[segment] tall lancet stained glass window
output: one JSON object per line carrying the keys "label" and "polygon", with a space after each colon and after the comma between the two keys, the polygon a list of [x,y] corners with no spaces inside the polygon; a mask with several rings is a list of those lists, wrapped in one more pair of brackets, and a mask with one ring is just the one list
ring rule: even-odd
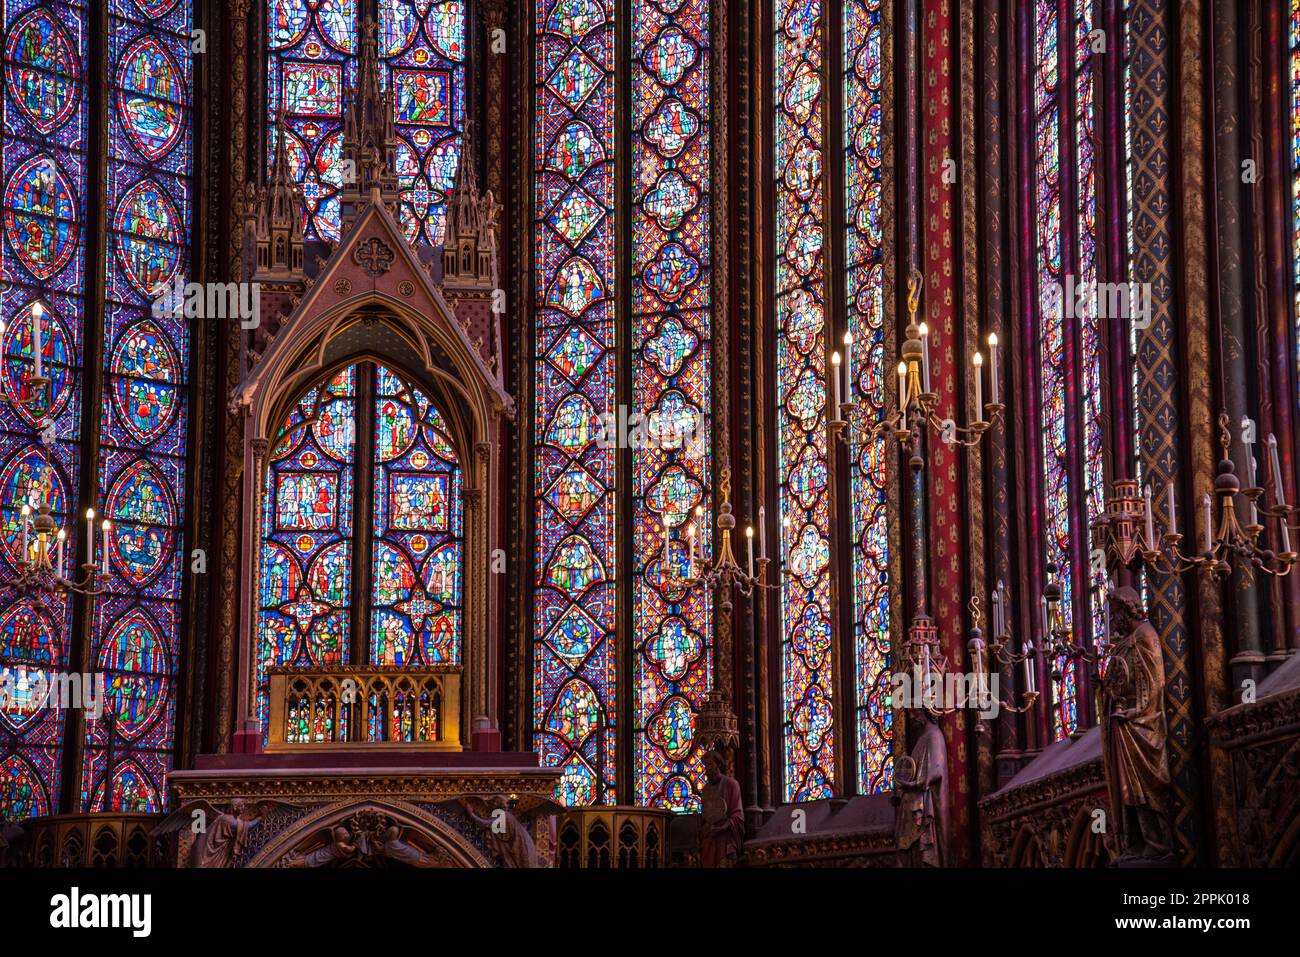
{"label": "tall lancet stained glass window", "polygon": [[863,426],[851,446],[850,477],[852,532],[853,640],[859,794],[887,791],[892,781],[890,752],[892,709],[888,688],[890,606],[888,502],[886,472],[887,437],[868,434],[884,412],[886,375],[882,203],[882,0],[844,0],[844,40],[845,267],[846,313],[852,340],[847,349],[852,386],[851,400],[858,405],[856,424]]}
{"label": "tall lancet stained glass window", "polygon": [[[366,362],[341,368],[302,395],[292,406],[272,445],[262,501],[259,642],[259,718],[264,736],[268,726],[268,668],[278,666],[331,666],[365,659],[365,651],[352,645],[359,630],[368,636],[370,664],[399,666],[461,664],[463,628],[464,508],[462,460],[449,424],[427,393],[405,376],[385,366]],[[374,543],[364,555],[353,548],[354,534],[367,523]],[[373,502],[370,514],[356,514],[357,500]],[[368,614],[368,628],[356,628],[356,615]]]}
{"label": "tall lancet stained glass window", "polygon": [[784,744],[784,797],[798,802],[834,795],[835,736],[832,697],[834,658],[830,603],[830,509],[826,437],[826,278],[823,251],[827,223],[822,181],[824,146],[822,87],[825,33],[821,0],[775,0],[775,238],[777,454],[782,559],[789,574],[781,578],[782,735]]}
{"label": "tall lancet stained glass window", "polygon": [[[1099,278],[1097,234],[1096,110],[1095,93],[1097,57],[1094,49],[1097,42],[1095,0],[1075,0],[1074,53],[1076,190],[1075,197],[1078,284],[1088,289],[1096,289]],[[1083,530],[1102,517],[1105,502],[1104,445],[1106,440],[1103,407],[1102,361],[1105,343],[1097,299],[1089,299],[1078,316],[1079,330],[1078,386],[1082,420],[1082,466],[1084,497]],[[1095,643],[1104,637],[1107,576],[1103,567],[1090,568],[1080,571],[1080,581],[1088,588],[1089,633]]]}
{"label": "tall lancet stained glass window", "polygon": [[[1033,90],[1035,132],[1034,199],[1039,325],[1039,420],[1045,564],[1056,567],[1062,588],[1062,625],[1072,628],[1077,591],[1084,588],[1088,635],[1097,642],[1103,628],[1104,573],[1094,578],[1077,556],[1083,545],[1075,540],[1102,511],[1104,494],[1101,368],[1104,339],[1092,295],[1097,280],[1094,67],[1093,0],[1075,0],[1064,7],[1051,0],[1038,0],[1034,27]],[[1077,665],[1061,660],[1061,679],[1053,681],[1052,731],[1058,739],[1078,730]],[[1083,441],[1073,449],[1070,436],[1077,430]],[[1062,235],[1076,238],[1072,248],[1062,246]]]}
{"label": "tall lancet stained glass window", "polygon": [[352,569],[354,454],[356,443],[356,366],[348,366],[305,394],[289,412],[272,445],[262,503],[261,530],[258,665],[258,714],[264,737],[269,723],[269,688],[267,667],[347,664],[351,660],[349,647]]}
{"label": "tall lancet stained glass window", "polygon": [[[5,0],[3,9],[3,133],[2,146],[4,235],[0,249],[0,274],[5,284],[0,306],[0,386],[6,400],[0,407],[0,569],[11,578],[22,549],[21,504],[38,505],[43,496],[62,526],[75,509],[81,464],[79,459],[85,270],[84,213],[88,189],[86,143],[88,116],[86,81],[88,11],[81,3]],[[65,715],[62,709],[37,709],[33,696],[40,676],[69,669],[71,648],[69,599],[55,597],[39,603],[7,589],[0,591],[0,664],[12,696],[0,713],[0,819],[17,819],[71,809],[59,807]],[[32,305],[42,305],[41,374],[51,380],[45,391],[32,388],[36,370]],[[38,436],[46,430],[54,439],[47,445]]]}
{"label": "tall lancet stained glass window", "polygon": [[395,665],[460,664],[462,624],[463,517],[462,472],[448,426],[427,395],[382,365],[377,371],[374,442],[374,547],[372,577],[371,662]]}
{"label": "tall lancet stained glass window", "polygon": [[[711,383],[710,118],[709,0],[687,0],[667,10],[651,0],[633,4],[632,127],[633,131],[633,414],[643,417],[647,440],[633,447],[633,603],[634,773],[636,803],[682,811],[696,809],[704,772],[694,738],[695,717],[711,685],[711,593],[706,589],[681,589],[669,585],[663,571],[666,550],[669,564],[693,527],[697,559],[707,560],[711,547],[710,527],[700,516],[711,515],[710,434]],[[686,577],[688,569],[676,567],[677,576]]]}
{"label": "tall lancet stained glass window", "polygon": [[607,416],[616,416],[615,235],[621,219],[615,209],[615,26],[606,0],[539,0],[536,6],[534,175],[536,276],[534,346],[536,368],[534,441],[535,535],[533,742],[543,764],[563,768],[558,794],[569,806],[616,802],[616,645],[614,634],[617,611],[616,499],[618,454],[614,443],[597,441]]}
{"label": "tall lancet stained glass window", "polygon": [[186,480],[189,325],[173,288],[188,281],[192,208],[192,130],[189,118],[192,86],[191,3],[144,4],[134,0],[112,0],[109,5],[110,95],[106,181],[109,234],[105,279],[104,388],[100,429],[99,496],[111,528],[107,535],[109,580],[94,605],[91,648],[95,671],[106,674],[109,699],[103,717],[87,721],[81,797],[83,810],[161,810],[167,799],[165,782],[175,730],[175,684],[180,665],[182,576],[186,564],[181,529]]}
{"label": "tall lancet stained glass window", "polygon": [[438,245],[443,239],[446,192],[452,184],[460,156],[460,136],[465,123],[466,0],[379,0],[379,54],[384,64],[385,84],[392,90],[395,127],[399,140],[397,159],[399,182],[402,190],[401,223],[409,241]]}
{"label": "tall lancet stained glass window", "polygon": [[[268,124],[284,124],[292,179],[302,187],[306,201],[305,235],[308,240],[336,241],[340,236],[343,117],[344,90],[355,89],[358,0],[267,0],[267,42]],[[276,137],[267,136],[267,167],[273,162]]]}
{"label": "tall lancet stained glass window", "polygon": [[1295,296],[1295,314],[1297,326],[1296,343],[1300,349],[1300,0],[1291,0],[1289,65],[1290,69],[1289,96],[1288,103],[1291,121],[1292,201],[1293,256],[1292,273]]}

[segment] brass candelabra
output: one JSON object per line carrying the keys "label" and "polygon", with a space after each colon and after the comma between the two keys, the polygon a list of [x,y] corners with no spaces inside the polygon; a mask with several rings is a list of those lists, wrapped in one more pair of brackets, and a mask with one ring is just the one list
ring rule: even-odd
{"label": "brass candelabra", "polygon": [[[103,562],[99,567],[90,559],[94,554],[94,509],[87,510],[87,562],[80,566],[80,573],[69,576],[67,566],[71,547],[66,530],[59,526],[52,509],[53,465],[46,463],[44,471],[27,491],[25,501],[11,503],[20,513],[20,547],[13,563],[17,575],[0,584],[11,586],[20,594],[44,593],[49,594],[74,592],[89,595],[102,594],[108,578],[108,534],[112,524],[106,520],[102,521],[103,543]],[[48,412],[51,405],[48,394],[52,381],[44,365],[43,304],[36,302],[31,306],[32,374],[26,380],[29,396],[21,400],[2,393],[0,399],[15,407],[40,408],[47,410],[34,423],[38,441],[48,448],[55,440]],[[0,341],[4,334],[4,325],[0,321]]]}
{"label": "brass candelabra", "polygon": [[704,515],[702,506],[695,509],[696,522],[688,529],[688,553],[687,576],[679,576],[672,564],[669,549],[669,539],[666,532],[663,560],[664,580],[667,587],[677,590],[701,587],[716,590],[721,589],[720,594],[725,608],[731,608],[731,595],[734,590],[748,599],[759,588],[774,588],[778,586],[765,583],[766,569],[771,559],[767,557],[762,508],[759,516],[761,556],[754,558],[754,530],[752,526],[746,528],[748,551],[748,571],[741,568],[735,558],[732,546],[732,533],[736,526],[731,504],[724,500],[719,507],[717,526],[721,533],[718,554],[712,561],[696,554],[696,527],[702,524]]}
{"label": "brass candelabra", "polygon": [[[1177,521],[1176,494],[1172,483],[1165,489],[1165,531],[1157,537],[1150,485],[1139,496],[1138,482],[1128,479],[1113,481],[1104,514],[1093,525],[1094,546],[1103,551],[1107,564],[1128,567],[1141,563],[1160,573],[1177,574],[1203,567],[1218,579],[1230,575],[1234,562],[1248,569],[1279,577],[1289,574],[1297,559],[1289,535],[1298,529],[1286,521],[1300,509],[1285,502],[1275,436],[1268,436],[1267,442],[1277,499],[1271,506],[1262,503],[1264,489],[1257,484],[1252,442],[1245,439],[1248,487],[1243,489],[1229,451],[1231,442],[1227,412],[1219,416],[1222,457],[1217,467],[1212,494],[1203,495],[1203,534],[1200,553],[1185,552]],[[1262,546],[1260,540],[1268,521],[1275,521],[1281,551]],[[1245,516],[1238,516],[1238,494],[1245,499]]]}
{"label": "brass candelabra", "polygon": [[904,448],[917,449],[923,429],[927,426],[945,443],[968,447],[976,445],[1003,413],[1005,406],[1000,402],[998,371],[998,338],[992,332],[987,339],[990,350],[990,403],[983,402],[983,355],[977,351],[972,357],[974,401],[977,419],[962,427],[952,419],[941,419],[936,412],[940,397],[931,389],[930,332],[926,323],[917,320],[921,291],[921,275],[914,270],[909,279],[908,304],[909,318],[898,368],[898,405],[871,426],[854,423],[854,414],[860,411],[860,404],[853,400],[851,350],[853,339],[851,333],[845,333],[846,360],[837,351],[831,356],[835,417],[827,423],[831,438],[849,442],[891,433]]}

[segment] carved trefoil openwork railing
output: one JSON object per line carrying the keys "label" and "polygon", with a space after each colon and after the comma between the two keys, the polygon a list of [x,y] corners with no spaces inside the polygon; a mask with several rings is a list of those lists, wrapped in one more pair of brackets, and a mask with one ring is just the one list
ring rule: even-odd
{"label": "carved trefoil openwork railing", "polygon": [[366,667],[280,667],[267,670],[270,681],[268,752],[278,752],[338,748],[353,749],[396,748],[433,751],[462,751],[460,727],[461,695],[461,672],[453,667],[370,666]]}

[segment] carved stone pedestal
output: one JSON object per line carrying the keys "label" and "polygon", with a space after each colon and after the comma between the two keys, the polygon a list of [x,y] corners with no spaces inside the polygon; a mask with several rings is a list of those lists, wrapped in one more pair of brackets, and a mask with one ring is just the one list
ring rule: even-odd
{"label": "carved stone pedestal", "polygon": [[157,830],[169,843],[172,862],[178,866],[215,867],[435,867],[554,866],[556,814],[561,809],[550,802],[560,771],[537,767],[534,754],[500,753],[491,755],[490,767],[479,767],[486,755],[469,752],[450,754],[366,754],[330,752],[199,756],[198,769],[174,772],[170,779],[177,809]]}

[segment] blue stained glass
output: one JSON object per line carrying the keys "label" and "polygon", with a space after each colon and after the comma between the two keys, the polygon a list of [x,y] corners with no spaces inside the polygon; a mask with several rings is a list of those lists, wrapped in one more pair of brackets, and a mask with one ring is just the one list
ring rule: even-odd
{"label": "blue stained glass", "polygon": [[616,414],[615,370],[614,259],[616,230],[614,169],[615,129],[614,91],[615,35],[609,7],[601,0],[542,0],[536,6],[535,89],[535,232],[537,313],[533,332],[537,362],[535,438],[535,635],[533,649],[534,745],[543,764],[564,768],[557,796],[570,806],[616,801],[616,555],[616,450],[608,443],[597,443],[602,415]]}
{"label": "blue stained glass", "polygon": [[695,716],[712,684],[712,598],[705,589],[685,590],[667,583],[663,558],[667,535],[670,551],[684,549],[688,529],[695,530],[698,560],[708,560],[712,549],[708,525],[693,515],[695,507],[711,513],[711,364],[710,123],[710,25],[708,0],[687,0],[668,9],[649,0],[639,0],[632,10],[632,173],[636,184],[632,211],[633,255],[633,413],[644,417],[650,441],[633,449],[633,752],[636,803],[682,811],[698,810],[704,768],[694,733]]}
{"label": "blue stained glass", "polygon": [[375,491],[371,661],[382,664],[461,664],[463,616],[463,472],[446,422],[425,394],[386,367],[378,367],[375,403]]}
{"label": "blue stained glass", "polygon": [[886,457],[890,438],[869,433],[885,412],[885,359],[884,260],[882,241],[882,127],[881,74],[882,13],[878,1],[844,0],[844,102],[846,293],[848,327],[853,336],[851,352],[852,395],[860,428],[852,448],[850,480],[852,531],[853,648],[857,718],[858,790],[862,795],[888,790],[892,782],[891,738],[893,709],[888,689],[892,590],[889,573],[889,529]]}
{"label": "blue stained glass", "polygon": [[825,314],[827,292],[823,249],[826,223],[821,177],[824,142],[821,75],[826,50],[821,0],[774,0],[776,214],[775,219],[776,279],[777,459],[779,473],[780,555],[787,574],[781,577],[782,725],[784,748],[784,797],[798,802],[834,796],[835,736],[831,686],[836,660],[831,635],[830,500],[827,480]]}
{"label": "blue stained glass", "polygon": [[262,500],[258,650],[258,715],[265,739],[269,720],[269,686],[266,667],[348,664],[351,602],[354,465],[357,367],[349,365],[303,395],[292,407],[273,442]]}
{"label": "blue stained glass", "polygon": [[106,392],[100,429],[99,498],[112,529],[107,533],[109,579],[93,607],[91,653],[97,670],[105,673],[109,699],[102,717],[86,721],[81,798],[83,810],[163,810],[168,800],[166,785],[175,734],[175,693],[181,657],[182,512],[186,494],[187,405],[190,329],[183,318],[152,307],[164,293],[187,280],[192,209],[192,11],[190,2],[142,5],[130,0],[111,0],[109,7],[109,58],[113,82],[108,135],[106,197],[109,219],[104,379]]}
{"label": "blue stained glass", "polygon": [[[268,42],[267,89],[268,126],[283,122],[292,180],[302,187],[306,201],[304,220],[306,238],[335,241],[340,237],[341,213],[339,194],[341,190],[344,91],[355,88],[357,52],[357,0],[267,0],[267,38]],[[276,146],[276,136],[267,136],[267,165],[270,169]]]}
{"label": "blue stained glass", "polygon": [[[8,401],[0,403],[0,568],[9,579],[22,550],[20,506],[46,500],[58,526],[68,527],[80,478],[80,433],[85,273],[84,211],[88,194],[86,144],[88,97],[84,71],[88,56],[88,11],[81,3],[8,0],[3,5],[3,133],[0,142],[4,230],[0,248],[0,320],[0,386]],[[0,588],[0,668],[12,696],[0,713],[0,820],[75,810],[61,805],[65,711],[38,707],[39,679],[69,669],[71,602],[55,596],[40,603]],[[41,371],[50,384],[39,391],[33,385],[36,369],[32,315],[34,304],[42,306]],[[48,421],[57,440],[45,447],[36,433]]]}
{"label": "blue stained glass", "polygon": [[465,120],[466,13],[464,0],[380,0],[379,53],[384,65],[385,82],[394,89],[394,121],[399,140],[397,163],[402,196],[401,221],[407,238],[414,243],[442,244],[445,221],[445,195],[454,178],[460,158],[461,136]]}

